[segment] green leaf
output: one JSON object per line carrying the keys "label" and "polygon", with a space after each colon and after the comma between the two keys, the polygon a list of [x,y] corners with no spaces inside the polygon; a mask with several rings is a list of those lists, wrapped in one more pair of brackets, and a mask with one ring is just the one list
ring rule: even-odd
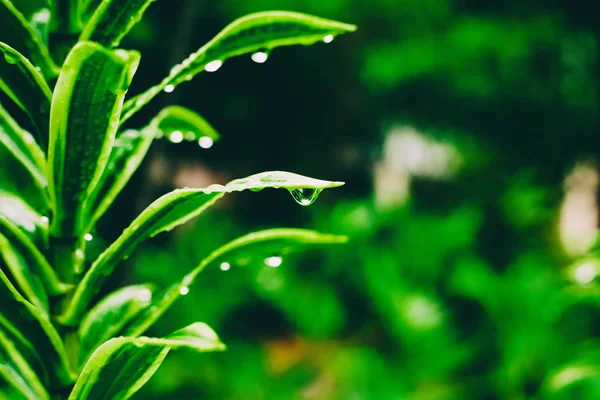
{"label": "green leaf", "polygon": [[50,265],[45,257],[36,246],[20,229],[15,226],[4,216],[0,213],[0,234],[6,237],[6,238],[14,249],[24,260],[34,275],[39,277],[43,281],[48,293],[54,295],[63,294],[70,290],[71,286],[65,284],[58,279],[56,273]]}
{"label": "green leaf", "polygon": [[6,43],[24,55],[35,66],[40,68],[43,74],[47,77],[54,77],[57,73],[57,68],[51,58],[48,50],[34,30],[23,15],[17,10],[9,0],[0,0],[0,25],[2,28],[2,34],[0,41]]}
{"label": "green leaf", "polygon": [[15,345],[4,332],[0,328],[0,377],[12,385],[13,388],[21,393],[25,399],[34,399],[45,400],[50,398],[45,388],[39,378],[17,349]]}
{"label": "green leaf", "polygon": [[0,254],[4,260],[13,278],[24,297],[40,310],[44,316],[48,316],[49,310],[48,296],[42,282],[39,277],[32,273],[32,270],[25,260],[12,246],[4,236],[0,235]]}
{"label": "green leaf", "polygon": [[37,130],[41,146],[45,149],[48,144],[48,134],[51,91],[42,76],[31,63],[27,58],[10,46],[0,41],[0,51],[4,54],[0,62],[0,89],[24,111],[28,114]]}
{"label": "green leaf", "polygon": [[32,242],[41,247],[46,245],[47,241],[47,224],[43,218],[19,197],[9,193],[5,192],[0,189],[0,215],[4,216],[9,221],[29,238]]}
{"label": "green leaf", "polygon": [[270,256],[275,252],[280,256],[312,246],[346,243],[348,237],[329,234],[323,234],[312,230],[279,228],[255,232],[238,238],[226,244],[214,251],[207,257],[179,283],[172,286],[163,293],[159,298],[127,327],[126,334],[132,336],[138,336],[142,334],[163,315],[178,298],[186,294],[198,275],[207,267],[224,261],[234,264],[236,259],[241,258],[248,259],[254,257],[258,254]]}
{"label": "green leaf", "polygon": [[68,56],[56,86],[52,100],[50,132],[49,163],[49,187],[51,196],[56,207],[51,228],[52,234],[57,237],[80,237],[86,225],[84,216],[85,203],[99,180],[106,165],[118,125],[123,99],[139,61],[139,53],[120,50],[110,51],[94,43],[83,42],[77,44]]}
{"label": "green leaf", "polygon": [[104,342],[122,333],[124,327],[142,310],[151,303],[153,285],[136,285],[126,287],[111,293],[98,303],[83,319],[78,331],[80,346],[79,363],[83,364],[95,349]]}
{"label": "green leaf", "polygon": [[175,132],[187,140],[196,140],[203,137],[207,137],[214,141],[218,140],[219,135],[213,127],[203,118],[198,114],[181,106],[170,106],[163,109],[142,131],[128,130],[118,134],[106,167],[100,180],[88,204],[92,215],[90,219],[90,225],[87,230],[91,230],[91,226],[106,212],[142,162],[154,138],[162,136],[168,136]]}
{"label": "green leaf", "polygon": [[44,154],[40,147],[36,144],[34,139],[30,133],[21,128],[5,109],[0,104],[0,144],[6,148],[9,154],[25,168],[31,176],[36,185],[43,192],[47,185],[45,174],[46,163]]}
{"label": "green leaf", "polygon": [[141,18],[148,6],[156,0],[104,0],[96,10],[91,18],[86,25],[80,37],[79,41],[91,41],[96,42],[107,47],[116,47],[120,41]]}
{"label": "green leaf", "polygon": [[220,351],[225,349],[215,332],[204,323],[195,323],[163,338],[134,337],[122,337],[111,339],[98,348],[86,364],[68,400],[99,400],[128,399],[150,379],[171,349],[186,348],[201,352]]}
{"label": "green leaf", "polygon": [[197,216],[227,193],[246,190],[258,191],[267,188],[280,188],[287,189],[294,193],[300,190],[308,189],[317,194],[323,189],[341,186],[343,182],[334,182],[315,179],[287,172],[275,171],[257,174],[246,178],[234,180],[226,185],[214,185],[201,189],[180,189],[169,193],[156,200],[138,216],[113,244],[108,247],[92,265],[79,284],[70,303],[65,311],[58,319],[62,324],[74,324],[87,306],[106,278],[111,275],[117,265],[133,251],[137,245],[143,241],[164,231],[170,230]]}
{"label": "green leaf", "polygon": [[17,332],[21,342],[16,346],[31,347],[35,348],[37,354],[47,368],[51,378],[52,386],[59,387],[73,383],[74,376],[69,367],[65,350],[60,337],[48,319],[42,315],[39,311],[22,297],[12,285],[4,273],[0,270],[0,303],[2,307],[0,314],[0,327],[8,331]]}
{"label": "green leaf", "polygon": [[[262,51],[269,51],[277,47],[302,44],[310,45],[323,40],[327,36],[334,36],[356,30],[356,26],[299,13],[280,11],[268,11],[248,15],[237,20],[229,25],[209,42],[178,65],[172,68],[169,74],[162,82],[143,93],[127,101],[124,106],[121,122],[125,121],[169,86],[173,88],[180,83],[190,80],[193,76],[203,71],[209,62],[223,63],[229,58],[240,55]],[[212,70],[220,64],[214,65]]]}

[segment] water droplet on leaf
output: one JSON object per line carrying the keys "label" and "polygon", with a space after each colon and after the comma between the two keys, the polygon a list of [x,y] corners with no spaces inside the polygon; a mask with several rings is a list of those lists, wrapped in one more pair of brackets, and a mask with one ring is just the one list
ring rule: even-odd
{"label": "water droplet on leaf", "polygon": [[93,240],[93,235],[89,233],[86,233],[84,236],[84,240],[89,242]]}
{"label": "water droplet on leaf", "polygon": [[230,263],[226,262],[222,262],[224,263],[221,263],[220,268],[222,271],[226,271],[230,269],[231,267]]}
{"label": "water droplet on leaf", "polygon": [[334,35],[330,34],[328,35],[327,35],[323,38],[323,42],[326,43],[331,43],[334,39]]}
{"label": "water droplet on leaf", "polygon": [[275,268],[280,266],[282,263],[282,257],[276,256],[273,256],[265,258],[264,262],[267,266]]}
{"label": "water droplet on leaf", "polygon": [[222,65],[223,64],[221,60],[215,60],[210,62],[205,65],[205,71],[210,72],[214,72],[218,70]]}
{"label": "water droplet on leaf", "polygon": [[183,140],[184,136],[182,132],[177,130],[178,131],[174,131],[169,134],[169,140],[174,143],[181,143]]}
{"label": "water droplet on leaf", "polygon": [[303,206],[309,206],[314,203],[317,198],[321,192],[321,189],[300,188],[302,189],[293,189],[289,191],[292,196],[297,203]]}
{"label": "water droplet on leaf", "polygon": [[166,87],[165,85],[164,91],[167,93],[172,93],[174,91],[175,87],[174,85],[167,85]]}
{"label": "water droplet on leaf", "polygon": [[251,56],[251,58],[254,62],[259,63],[263,63],[267,61],[269,55],[268,53],[263,51],[258,51],[260,52],[253,53]]}
{"label": "water droplet on leaf", "polygon": [[184,296],[188,294],[189,292],[189,287],[185,286],[182,286],[179,291],[182,296]]}
{"label": "water droplet on leaf", "polygon": [[207,136],[202,136],[198,141],[200,147],[206,149],[212,147],[213,143],[213,139]]}

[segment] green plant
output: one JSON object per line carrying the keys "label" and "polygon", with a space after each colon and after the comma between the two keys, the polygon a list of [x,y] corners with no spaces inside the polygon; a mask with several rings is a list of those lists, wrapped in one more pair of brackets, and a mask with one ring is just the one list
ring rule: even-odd
{"label": "green plant", "polygon": [[[243,236],[215,250],[177,284],[160,291],[146,284],[124,287],[99,300],[97,294],[103,283],[141,242],[196,217],[228,192],[277,188],[288,189],[299,204],[309,206],[323,189],[341,186],[341,182],[323,181],[281,171],[268,172],[201,189],[178,189],[152,202],[96,260],[86,258],[86,245],[97,221],[104,215],[142,161],[155,137],[185,133],[185,139],[218,138],[217,133],[199,114],[181,107],[167,107],[142,130],[123,129],[124,122],[161,92],[168,91],[202,71],[217,69],[225,60],[236,55],[265,53],[278,46],[312,44],[354,30],[354,26],[292,12],[262,12],[238,19],[176,67],[158,85],[125,101],[126,94],[140,59],[139,53],[115,48],[154,0],[52,0],[48,25],[36,30],[20,11],[18,2],[0,0],[0,26],[8,28],[0,39],[0,88],[16,109],[21,109],[29,120],[0,106],[0,249],[4,261],[0,270],[0,399],[127,399],[149,380],[171,349],[184,347],[199,351],[224,350],[224,346],[209,326],[197,322],[160,339],[140,336],[181,296],[186,294],[199,273],[210,265],[241,256],[252,257],[257,248],[284,253],[315,245],[345,242],[345,237],[298,229],[270,229]],[[22,127],[28,123],[38,139]]]}

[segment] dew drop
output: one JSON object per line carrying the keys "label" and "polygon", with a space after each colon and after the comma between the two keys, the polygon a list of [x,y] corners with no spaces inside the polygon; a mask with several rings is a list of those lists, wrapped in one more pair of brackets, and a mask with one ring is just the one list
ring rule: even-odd
{"label": "dew drop", "polygon": [[280,266],[281,265],[283,260],[282,257],[276,256],[273,256],[265,258],[264,262],[267,266],[275,268]]}
{"label": "dew drop", "polygon": [[178,131],[174,131],[169,134],[169,140],[174,143],[181,143],[183,140],[184,136],[182,132],[177,130]]}
{"label": "dew drop", "polygon": [[334,40],[334,36],[332,34],[328,34],[330,35],[326,35],[323,39],[323,42],[326,43],[330,43]]}
{"label": "dew drop", "polygon": [[194,132],[190,131],[189,131],[185,133],[184,138],[187,141],[192,141],[194,140],[196,136]]}
{"label": "dew drop", "polygon": [[261,51],[254,53],[251,55],[251,59],[255,62],[257,63],[261,63],[261,64],[267,61],[268,57],[269,56],[267,52]]}
{"label": "dew drop", "polygon": [[213,146],[213,139],[207,136],[202,136],[198,141],[199,146],[202,148],[207,149]]}
{"label": "dew drop", "polygon": [[230,269],[231,267],[230,263],[226,262],[222,262],[220,266],[220,268],[222,271],[226,271]]}
{"label": "dew drop", "polygon": [[184,296],[188,294],[189,292],[189,287],[185,286],[182,286],[179,291],[182,296]]}
{"label": "dew drop", "polygon": [[86,233],[84,236],[84,240],[89,242],[93,240],[93,235],[89,233]]}
{"label": "dew drop", "polygon": [[42,216],[41,218],[40,216],[40,221],[44,224],[48,224],[49,222],[49,218],[46,216]]}
{"label": "dew drop", "polygon": [[289,191],[292,196],[297,203],[303,206],[309,206],[314,203],[317,198],[321,192],[321,189],[299,188],[301,189],[293,189]]}
{"label": "dew drop", "polygon": [[215,60],[210,62],[205,65],[205,71],[209,72],[213,72],[217,71],[222,65],[224,63],[220,60]]}
{"label": "dew drop", "polygon": [[175,87],[174,85],[167,85],[166,87],[165,85],[164,92],[168,93],[172,93],[174,91]]}
{"label": "dew drop", "polygon": [[7,63],[12,64],[16,64],[19,62],[19,58],[12,55],[7,52],[5,52],[4,55],[4,57]]}

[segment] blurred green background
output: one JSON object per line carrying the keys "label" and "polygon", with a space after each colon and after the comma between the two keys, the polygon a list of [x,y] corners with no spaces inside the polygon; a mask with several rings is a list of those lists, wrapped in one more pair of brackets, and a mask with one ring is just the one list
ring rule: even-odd
{"label": "blurred green background", "polygon": [[231,59],[216,72],[202,74],[151,104],[128,123],[135,128],[143,125],[167,104],[180,104],[200,112],[223,136],[210,150],[194,144],[159,141],[130,186],[125,190],[96,234],[97,247],[115,238],[134,216],[159,195],[175,187],[201,187],[266,170],[283,169],[323,179],[345,180],[345,187],[325,192],[311,208],[299,207],[285,192],[271,191],[233,195],[199,219],[153,241],[132,256],[115,283],[151,281],[163,286],[180,278],[214,248],[239,235],[260,228],[281,226],[300,227],[350,235],[350,244],[286,257],[276,269],[260,261],[231,266],[226,272],[213,265],[150,333],[160,335],[195,321],[206,321],[220,334],[229,351],[207,355],[173,352],[137,399],[547,399],[600,399],[600,293],[596,283],[600,265],[593,252],[598,225],[599,147],[599,23],[596,3],[559,0],[261,0],[237,1],[166,0],[155,2],[122,46],[141,50],[143,58],[131,90],[134,94],[159,81],[171,67],[201,46],[232,20],[250,12],[279,9],[303,12],[357,24],[359,31],[316,46],[275,49],[263,65],[247,57]]}

